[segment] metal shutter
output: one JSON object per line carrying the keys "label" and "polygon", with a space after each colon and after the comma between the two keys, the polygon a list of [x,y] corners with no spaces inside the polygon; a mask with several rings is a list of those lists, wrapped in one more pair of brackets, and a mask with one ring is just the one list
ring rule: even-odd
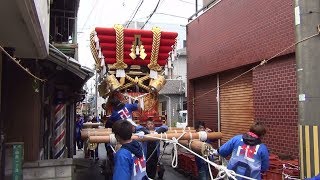
{"label": "metal shutter", "polygon": [[[215,89],[217,85],[217,81],[216,76],[210,76],[208,77],[195,80],[193,85],[194,89],[195,100],[194,113],[194,118],[195,122],[200,120],[205,122],[207,127],[215,131],[219,130],[218,129],[218,125],[217,120],[218,119],[217,112],[217,101],[216,99],[217,91],[212,89]],[[209,93],[210,90],[214,90],[210,92]]]}
{"label": "metal shutter", "polygon": [[[253,122],[253,96],[252,75],[252,71],[243,76],[225,85],[220,88],[220,99],[221,121],[221,131],[223,135],[222,143],[224,143],[235,135],[247,132],[250,126]],[[221,74],[220,79],[220,85],[226,82],[244,72],[243,70],[237,70],[235,71]]]}

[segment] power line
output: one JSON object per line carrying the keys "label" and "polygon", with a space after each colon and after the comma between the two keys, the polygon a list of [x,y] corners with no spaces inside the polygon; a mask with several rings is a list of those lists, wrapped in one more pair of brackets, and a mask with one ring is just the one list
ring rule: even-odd
{"label": "power line", "polygon": [[142,30],[148,22],[156,11],[159,5],[161,0],[158,0],[158,2],[155,8],[151,14],[149,16],[147,20],[141,28]]}
{"label": "power line", "polygon": [[178,0],[178,1],[190,4],[196,4],[188,1],[182,0]]}
{"label": "power line", "polygon": [[136,15],[144,1],[145,0],[140,0],[140,1],[136,8],[131,16],[129,21],[127,23],[125,27],[128,28],[130,24]]}
{"label": "power line", "polygon": [[218,87],[220,87],[224,86],[237,79],[254,70],[260,66],[264,65],[265,64],[271,60],[272,60],[277,57],[281,55],[288,50],[298,44],[305,41],[320,35],[320,24],[318,27],[318,33],[312,35],[302,39],[294,43],[282,50],[277,53],[271,57],[267,59],[263,60],[258,64],[250,69],[239,75],[222,84],[204,93],[203,93],[196,97],[192,98],[184,103],[182,104],[186,104],[203,97],[208,94],[216,90],[217,90]]}
{"label": "power line", "polygon": [[87,17],[87,18],[84,24],[80,30],[81,32],[83,30],[86,25],[88,21],[91,16],[91,15],[97,4],[97,2],[100,0],[96,0],[94,3],[94,4],[88,16]]}
{"label": "power line", "polygon": [[184,17],[176,15],[164,13],[155,13],[153,14],[158,14],[163,15],[175,17],[179,18],[188,19],[187,17]]}

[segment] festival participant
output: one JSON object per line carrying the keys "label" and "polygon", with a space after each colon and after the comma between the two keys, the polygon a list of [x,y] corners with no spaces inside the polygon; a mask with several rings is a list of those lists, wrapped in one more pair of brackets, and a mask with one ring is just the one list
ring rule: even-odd
{"label": "festival participant", "polygon": [[137,125],[133,120],[132,112],[138,110],[138,100],[134,100],[136,101],[132,104],[127,103],[123,103],[117,99],[115,98],[114,98],[110,100],[110,104],[112,105],[112,113],[110,117],[109,116],[109,120],[113,123],[119,120],[125,120],[130,121],[131,124],[135,126],[137,126]]}
{"label": "festival participant", "polygon": [[[143,145],[144,154],[146,157],[147,161],[146,168],[147,174],[149,178],[154,179],[156,175],[158,163],[159,156],[160,154],[160,142],[158,141],[155,141],[151,142],[144,142]],[[138,132],[141,130],[147,134],[151,132],[151,131],[155,133],[163,133],[169,130],[167,125],[163,125],[159,127],[155,127],[154,123],[152,118],[148,118],[147,121],[146,127],[140,127],[139,125],[136,129],[137,133]],[[147,130],[148,132],[146,132],[146,130]],[[163,177],[158,177],[161,178]]]}
{"label": "festival participant", "polygon": [[234,171],[235,173],[256,179],[261,180],[261,173],[266,172],[269,167],[269,153],[267,148],[265,144],[263,144],[261,140],[266,133],[266,129],[261,123],[257,122],[251,126],[248,132],[242,135],[238,135],[234,137],[228,141],[218,149],[218,154],[223,157],[228,157],[231,153],[231,157],[228,163],[227,168]]}
{"label": "festival participant", "polygon": [[118,142],[121,144],[121,148],[116,152],[115,157],[115,164],[114,169],[113,180],[147,180],[148,178],[146,172],[146,163],[141,144],[135,140],[131,140],[132,132],[132,124],[125,120],[117,120],[113,125],[112,129]]}
{"label": "festival participant", "polygon": [[[198,179],[201,180],[205,180],[210,179],[210,177],[208,165],[206,162],[197,156],[195,158],[197,167],[198,169]],[[202,131],[211,132],[212,130],[208,128],[207,129],[204,121],[197,121],[195,124],[195,130],[198,132]],[[211,142],[207,141],[205,142],[209,143]]]}

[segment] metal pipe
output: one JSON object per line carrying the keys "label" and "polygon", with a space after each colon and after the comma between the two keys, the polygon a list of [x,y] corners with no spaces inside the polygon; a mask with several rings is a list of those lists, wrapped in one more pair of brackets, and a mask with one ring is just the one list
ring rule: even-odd
{"label": "metal pipe", "polygon": [[219,3],[220,2],[222,1],[220,0],[213,0],[210,2],[205,6],[204,6],[199,10],[188,18],[188,22],[191,21],[194,16],[196,16],[197,17],[199,13],[207,9],[211,6],[212,7]]}
{"label": "metal pipe", "polygon": [[199,12],[198,11],[198,0],[196,0],[195,3],[195,13]]}
{"label": "metal pipe", "polygon": [[[221,121],[220,106],[220,87],[219,74],[217,74],[217,99],[216,97],[217,101],[217,105],[218,121],[218,132],[221,132]],[[222,146],[221,145],[221,141],[219,138],[218,143],[218,147]]]}
{"label": "metal pipe", "polygon": [[170,114],[169,115],[171,116],[168,117],[169,121],[169,127],[173,126],[171,124],[171,117],[172,113],[171,104],[171,97],[170,97],[166,95],[162,94],[163,96],[169,99],[169,104],[168,102],[169,108],[168,108],[170,111],[169,110]]}
{"label": "metal pipe", "polygon": [[195,113],[194,108],[195,104],[194,95],[193,97],[193,101],[192,108],[193,114],[192,112],[193,118],[193,128],[195,125],[195,116],[194,111]]}

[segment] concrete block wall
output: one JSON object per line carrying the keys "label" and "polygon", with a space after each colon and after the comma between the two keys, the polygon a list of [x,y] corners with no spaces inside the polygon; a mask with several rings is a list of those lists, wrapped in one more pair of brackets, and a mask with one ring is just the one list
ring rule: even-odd
{"label": "concrete block wall", "polygon": [[67,159],[44,160],[35,162],[29,162],[24,164],[23,167],[23,179],[26,180],[42,180],[46,179],[53,180],[53,179],[58,180],[79,180],[88,178],[85,173],[85,172],[87,172],[82,170],[87,170],[91,167],[92,163],[91,161],[82,159],[72,159]]}

